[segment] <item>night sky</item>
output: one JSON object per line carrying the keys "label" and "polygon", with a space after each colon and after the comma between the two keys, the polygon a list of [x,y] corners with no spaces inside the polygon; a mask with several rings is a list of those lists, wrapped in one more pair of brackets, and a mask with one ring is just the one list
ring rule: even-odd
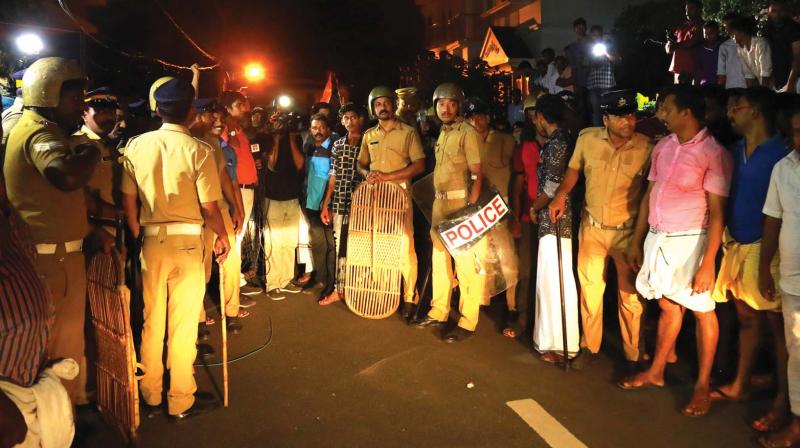
{"label": "night sky", "polygon": [[[217,0],[64,0],[75,16],[84,18],[88,28],[94,27],[100,39],[127,51],[161,58],[180,65],[211,65],[211,61],[203,56],[186,41],[159,8],[159,2],[200,46],[222,60],[223,69],[237,75],[248,61],[260,61],[266,66],[268,75],[267,86],[299,78],[324,81],[328,70],[334,70],[342,81],[356,87],[356,98],[378,83],[397,84],[398,65],[410,64],[423,48],[423,18],[412,0],[342,0],[338,1],[302,0],[233,0],[224,2]],[[165,73],[163,67],[122,57],[90,42],[88,46],[89,70],[97,81],[113,83],[123,90],[135,91]],[[26,7],[10,8],[0,15],[5,20],[27,23],[71,23],[57,6],[45,11]],[[222,74],[218,69],[213,77],[204,72],[205,82],[201,84],[201,94],[212,94]],[[31,3],[25,0],[8,0],[19,3]]]}

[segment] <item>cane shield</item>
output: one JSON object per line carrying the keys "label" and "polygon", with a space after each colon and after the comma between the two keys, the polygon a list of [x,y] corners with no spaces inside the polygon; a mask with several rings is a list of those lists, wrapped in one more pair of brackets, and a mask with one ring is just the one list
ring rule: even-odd
{"label": "cane shield", "polygon": [[87,274],[88,291],[93,325],[96,337],[98,350],[97,369],[97,405],[103,417],[129,440],[134,440],[139,423],[139,408],[138,379],[135,372],[137,366],[130,323],[130,292],[125,285],[123,262],[119,254],[115,252],[110,255],[99,253],[92,258]]}
{"label": "cane shield", "polygon": [[389,182],[371,184],[364,182],[353,191],[349,220],[345,277],[345,302],[354,313],[365,318],[378,319],[390,316],[398,309],[401,296],[402,274],[400,261],[404,248],[403,240],[406,226],[411,224],[410,214],[411,210],[408,193],[395,183]]}

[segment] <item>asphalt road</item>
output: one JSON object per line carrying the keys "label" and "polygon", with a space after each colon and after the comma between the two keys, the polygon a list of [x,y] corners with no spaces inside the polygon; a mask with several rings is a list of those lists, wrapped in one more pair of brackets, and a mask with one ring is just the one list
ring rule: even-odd
{"label": "asphalt road", "polygon": [[[342,302],[321,308],[309,294],[299,294],[277,302],[258,295],[242,334],[228,336],[231,359],[269,342],[261,351],[230,365],[230,406],[175,426],[163,416],[142,420],[139,432],[139,447],[210,447],[549,447],[541,434],[567,433],[588,447],[755,447],[755,435],[746,422],[763,413],[769,404],[765,395],[749,403],[716,403],[707,417],[689,419],[678,412],[691,394],[690,369],[684,360],[670,372],[668,388],[626,393],[615,386],[622,373],[613,333],[606,336],[603,359],[586,372],[562,371],[535,358],[527,341],[506,339],[498,332],[491,313],[483,313],[476,336],[452,346],[441,342],[434,331],[407,327],[397,316],[377,321],[363,319],[350,312]],[[81,414],[76,447],[122,446],[122,442],[93,413]],[[536,414],[531,426],[506,403],[530,398],[555,420]],[[200,391],[215,391],[211,379],[221,386],[221,367],[197,368],[196,374]],[[211,344],[219,350],[219,323],[213,326]],[[571,443],[552,446],[581,446]]]}

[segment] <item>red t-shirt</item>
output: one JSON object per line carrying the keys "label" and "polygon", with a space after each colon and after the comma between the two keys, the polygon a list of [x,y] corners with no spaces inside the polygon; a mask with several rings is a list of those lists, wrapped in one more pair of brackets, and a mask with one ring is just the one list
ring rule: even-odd
{"label": "red t-shirt", "polygon": [[237,180],[240,185],[245,185],[256,184],[258,180],[256,165],[250,147],[250,143],[244,131],[240,126],[232,130],[226,129],[221,136],[224,141],[235,150],[237,158]]}
{"label": "red t-shirt", "polygon": [[[674,51],[670,70],[673,73],[686,73],[695,74],[696,69],[697,47],[690,47],[677,49]],[[676,43],[683,43],[698,38],[702,38],[703,28],[702,22],[693,23],[687,22],[682,26],[675,30],[674,34]]]}
{"label": "red t-shirt", "polygon": [[522,208],[521,213],[523,222],[530,222],[529,210],[533,202],[537,196],[538,186],[538,176],[537,172],[539,161],[539,147],[536,141],[524,141],[522,144],[516,147],[513,158],[513,172],[524,175],[524,193],[521,199]]}

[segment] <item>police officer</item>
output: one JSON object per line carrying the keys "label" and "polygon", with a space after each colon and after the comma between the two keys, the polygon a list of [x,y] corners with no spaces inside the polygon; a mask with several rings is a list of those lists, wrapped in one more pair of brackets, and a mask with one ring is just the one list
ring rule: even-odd
{"label": "police officer", "polygon": [[127,222],[134,237],[142,237],[141,263],[143,280],[144,322],[142,333],[141,362],[147,368],[140,386],[145,405],[152,407],[161,405],[163,373],[162,355],[165,330],[168,335],[167,345],[170,380],[167,409],[172,421],[179,421],[199,414],[216,406],[216,402],[195,399],[196,386],[192,365],[196,356],[197,318],[202,308],[204,288],[197,286],[204,284],[203,247],[202,233],[204,224],[217,235],[214,248],[219,263],[223,263],[231,247],[218,203],[222,197],[219,177],[211,147],[190,135],[187,127],[192,121],[194,91],[190,83],[173,78],[155,89],[156,111],[163,121],[161,128],[131,139],[124,151],[122,192]]}
{"label": "police officer", "polygon": [[403,87],[405,88],[396,89],[395,91],[397,98],[397,109],[396,114],[398,118],[406,124],[417,128],[417,113],[420,107],[420,101],[417,88],[413,87]]}
{"label": "police officer", "polygon": [[[82,145],[71,149],[66,136],[80,121],[84,106],[85,77],[77,61],[51,57],[37,60],[27,70],[22,81],[24,111],[9,137],[4,168],[8,199],[29,227],[37,253],[37,267],[51,292],[55,308],[55,321],[50,334],[47,351],[48,358],[71,358],[79,362],[84,354],[84,322],[86,298],[86,275],[84,257],[82,250],[83,240],[89,230],[86,201],[82,187],[86,185],[99,158],[97,147]],[[80,382],[76,379],[63,382],[73,403],[79,399]]]}
{"label": "police officer", "polygon": [[[224,297],[221,299],[225,305],[227,328],[231,333],[239,333],[242,328],[239,318],[249,315],[248,311],[240,310],[240,286],[241,256],[235,244],[236,233],[241,229],[244,214],[242,202],[238,184],[234,185],[228,174],[219,136],[212,134],[212,127],[222,127],[222,114],[216,100],[212,98],[201,98],[192,102],[197,114],[194,121],[189,127],[192,136],[208,144],[212,149],[213,157],[220,181],[223,198],[219,202],[219,206],[231,247],[222,269]],[[204,239],[204,258],[205,278],[206,284],[210,281],[212,269],[213,246],[215,234],[208,228],[203,231]],[[201,312],[201,322],[207,322],[204,308]],[[249,300],[247,305],[254,305],[255,301]],[[233,210],[232,215],[229,210]]]}
{"label": "police officer", "polygon": [[[89,196],[92,200],[89,204],[89,215],[97,217],[114,218],[121,207],[121,198],[119,190],[119,168],[117,150],[108,140],[109,134],[114,130],[116,123],[116,111],[119,107],[117,96],[107,87],[101,87],[87,93],[85,99],[86,109],[83,115],[83,126],[70,137],[70,143],[73,147],[83,144],[92,144],[99,149],[101,157],[87,185]],[[98,231],[109,233],[113,236],[115,231],[113,227],[104,227]],[[113,238],[105,238],[104,243],[113,242]]]}
{"label": "police officer", "polygon": [[551,220],[555,222],[565,210],[567,197],[582,173],[586,180],[585,204],[579,233],[578,274],[581,286],[580,301],[582,328],[581,355],[572,365],[577,368],[583,368],[597,360],[602,338],[603,298],[606,282],[605,275],[609,257],[615,264],[618,280],[618,315],[625,356],[629,363],[628,369],[633,370],[641,359],[641,321],[644,305],[635,288],[635,274],[623,257],[629,245],[638,213],[638,206],[647,186],[644,175],[649,167],[652,144],[649,138],[636,132],[636,99],[633,90],[621,90],[602,94],[601,101],[604,127],[585,128],[580,134],[563,181],[548,206]]}
{"label": "police officer", "polygon": [[[368,107],[371,117],[378,117],[378,123],[364,133],[358,159],[358,164],[363,176],[371,183],[391,181],[407,189],[412,178],[424,172],[425,158],[419,135],[415,129],[399,120],[395,114],[395,101],[394,92],[387,87],[377,86],[369,93]],[[410,319],[416,299],[417,259],[414,248],[413,225],[413,211],[411,201],[409,200],[405,229],[403,257],[401,267],[404,284],[404,303],[401,309],[401,316],[405,319]]]}
{"label": "police officer", "polygon": [[[460,87],[450,83],[443,83],[434,90],[433,105],[443,126],[435,147],[436,163],[433,174],[435,197],[432,212],[432,225],[436,226],[449,214],[477,202],[483,181],[483,175],[480,154],[480,137],[474,129],[460,117],[464,95]],[[456,327],[443,335],[444,342],[456,342],[467,338],[473,334],[477,325],[479,309],[485,290],[485,278],[478,273],[479,260],[485,252],[486,238],[482,239],[469,250],[452,258],[436,232],[432,227],[431,236],[433,242],[432,265],[433,284],[432,307],[427,316],[414,324],[420,328],[442,326],[448,320],[452,289],[457,283],[460,289],[460,318]],[[453,271],[454,260],[458,281]]]}
{"label": "police officer", "polygon": [[[464,115],[469,124],[474,127],[479,136],[481,165],[484,173],[486,182],[494,187],[503,198],[505,202],[509,204],[509,190],[511,182],[512,166],[512,160],[514,153],[515,142],[512,135],[494,130],[490,126],[490,105],[479,97],[471,97],[464,102]],[[502,256],[503,277],[507,288],[505,292],[508,309],[514,311],[518,309],[515,295],[518,276],[518,262],[514,242],[508,226],[503,222],[498,225],[503,228],[492,235],[494,250]],[[484,298],[482,305],[488,305],[490,298],[487,294]],[[519,228],[516,224],[509,227]],[[512,215],[511,220],[517,220]]]}

